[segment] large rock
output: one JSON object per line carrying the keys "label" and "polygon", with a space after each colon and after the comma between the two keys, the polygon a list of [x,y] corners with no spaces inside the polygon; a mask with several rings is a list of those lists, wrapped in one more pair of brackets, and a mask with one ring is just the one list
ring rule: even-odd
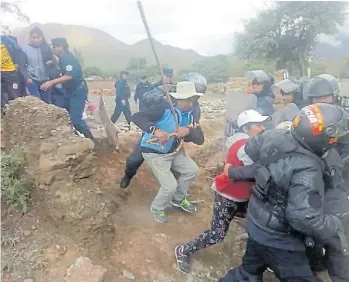
{"label": "large rock", "polygon": [[62,232],[67,232],[72,237],[80,242],[86,242],[91,243],[92,239],[94,245],[101,244],[106,247],[104,238],[113,238],[114,230],[110,215],[117,208],[117,204],[107,196],[103,194],[94,178],[94,168],[93,164],[94,154],[93,150],[94,145],[91,140],[78,136],[71,125],[67,111],[45,103],[35,97],[22,97],[11,101],[6,111],[6,115],[2,122],[2,141],[5,141],[5,148],[17,150],[25,154],[26,162],[26,170],[38,189],[34,190],[36,205],[59,227]]}
{"label": "large rock", "polygon": [[103,267],[98,265],[93,265],[90,259],[86,257],[79,257],[75,262],[75,263],[68,268],[66,272],[66,276],[65,277],[64,282],[103,282],[107,271],[108,270]]}

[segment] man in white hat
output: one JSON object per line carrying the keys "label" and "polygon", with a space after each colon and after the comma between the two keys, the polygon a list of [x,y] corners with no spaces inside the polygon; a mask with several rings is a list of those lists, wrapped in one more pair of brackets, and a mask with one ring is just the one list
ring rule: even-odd
{"label": "man in white hat", "polygon": [[[145,132],[141,140],[141,147],[142,155],[144,159],[152,169],[153,173],[160,184],[160,188],[157,195],[150,206],[155,219],[159,222],[164,223],[168,220],[164,210],[170,205],[180,208],[187,212],[191,213],[196,211],[196,206],[186,199],[191,184],[196,178],[198,172],[198,168],[194,161],[188,156],[187,156],[182,148],[182,141],[187,142],[192,142],[199,145],[203,144],[204,140],[204,136],[201,127],[193,127],[193,104],[198,98],[204,94],[196,92],[195,83],[187,81],[182,81],[177,84],[176,93],[169,93],[174,100],[174,107],[179,126],[177,128],[175,118],[167,103],[163,103],[164,106],[151,113],[139,112],[134,114],[132,118],[133,122],[141,129]],[[176,178],[172,172],[176,172]]]}

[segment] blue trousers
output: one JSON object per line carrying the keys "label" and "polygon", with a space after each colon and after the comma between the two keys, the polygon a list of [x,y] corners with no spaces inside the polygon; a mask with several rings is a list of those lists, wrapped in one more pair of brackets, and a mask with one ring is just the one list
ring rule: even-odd
{"label": "blue trousers", "polygon": [[82,118],[85,106],[85,101],[87,100],[88,94],[88,88],[86,84],[82,83],[77,89],[72,91],[70,97],[70,105],[69,112],[70,116],[73,126],[87,138],[93,139],[92,133],[91,132],[88,126],[84,120]]}
{"label": "blue trousers", "polygon": [[36,97],[49,104],[51,103],[51,89],[45,90],[47,91],[40,90],[40,85],[41,87],[42,82],[39,82],[35,81],[34,83],[30,84],[26,84],[26,86],[31,96],[32,96]]}

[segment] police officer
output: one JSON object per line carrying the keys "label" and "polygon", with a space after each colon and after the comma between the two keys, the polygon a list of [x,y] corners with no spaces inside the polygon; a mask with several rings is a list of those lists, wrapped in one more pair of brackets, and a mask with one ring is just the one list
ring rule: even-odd
{"label": "police officer", "polygon": [[[141,153],[140,142],[136,146],[134,150],[131,154],[126,161],[125,174],[121,180],[120,187],[124,189],[128,187],[132,178],[136,175],[138,169],[142,164],[144,160]],[[165,92],[163,90],[161,85],[148,92],[144,94],[143,98],[144,108],[141,110],[147,113],[147,112],[151,112],[156,113],[158,106],[164,103],[168,103],[164,99]],[[207,82],[205,78],[201,75],[197,73],[188,73],[182,76],[182,81],[190,81],[195,83],[196,91],[199,93],[206,93],[207,89]],[[201,116],[199,104],[196,102],[194,105],[194,121],[198,127],[199,125],[200,114]],[[172,91],[175,92],[175,90]]]}
{"label": "police officer", "polygon": [[323,179],[326,165],[321,157],[333,148],[337,142],[346,137],[349,132],[346,125],[349,120],[348,114],[342,109],[336,106],[325,104],[314,104],[302,109],[293,122],[293,127],[291,131],[276,130],[268,131],[257,137],[253,137],[247,142],[245,150],[252,160],[261,164],[255,176],[256,182],[255,188],[250,200],[246,222],[246,227],[249,237],[244,257],[241,266],[231,270],[220,282],[241,281],[261,281],[263,273],[268,267],[272,270],[280,281],[317,281],[312,272],[305,251],[305,235],[309,235],[331,246],[339,252],[348,247],[348,241],[344,234],[342,218],[324,213],[323,198],[325,187]]}
{"label": "police officer", "polygon": [[124,115],[129,126],[130,126],[132,113],[131,113],[129,101],[130,95],[130,89],[128,84],[127,81],[129,75],[129,71],[122,71],[120,75],[120,79],[116,82],[115,86],[116,90],[116,98],[115,103],[116,103],[114,112],[110,120],[114,123],[117,121],[121,114],[122,113],[124,113]]}
{"label": "police officer", "polygon": [[[348,162],[349,152],[349,145],[344,142],[339,142],[331,153],[326,156],[325,160],[327,164],[327,174],[331,180],[326,182],[325,207],[327,212],[332,214],[345,213],[349,212],[348,196],[349,188],[349,166]],[[322,251],[322,245],[307,250],[310,260],[311,266],[314,271],[323,271],[327,268],[332,280],[337,281],[336,279],[344,279],[339,281],[349,281],[349,270],[347,266],[349,262],[349,258],[342,255],[329,246],[325,246],[325,255]],[[311,79],[304,90],[303,95],[307,98],[310,103],[316,101],[343,106],[343,101],[339,95],[340,92],[337,80],[332,76],[328,74],[323,74]],[[347,237],[349,233],[349,222],[345,222],[344,226],[346,230]],[[337,160],[334,156],[338,155]],[[343,108],[345,109],[345,104]]]}
{"label": "police officer", "polygon": [[59,59],[59,66],[62,76],[52,80],[50,80],[42,84],[40,89],[45,90],[56,85],[62,84],[68,95],[70,100],[69,105],[69,113],[72,123],[77,131],[81,132],[85,137],[93,140],[92,134],[87,124],[82,118],[85,106],[85,102],[88,97],[88,87],[84,79],[80,63],[74,55],[69,51],[69,47],[66,38],[53,38],[52,41],[53,50],[55,54]]}
{"label": "police officer", "polygon": [[271,85],[273,84],[274,78],[267,73],[261,70],[251,71],[247,72],[247,77],[249,84],[247,94],[254,94],[257,98],[257,110],[263,115],[271,116],[274,112],[274,108],[273,105],[275,96],[271,90]]}
{"label": "police officer", "polygon": [[139,111],[141,111],[144,105],[143,98],[144,93],[148,92],[151,88],[152,87],[151,83],[147,80],[147,76],[143,75],[145,76],[141,76],[141,81],[137,84],[136,89],[134,96],[135,103],[137,104],[138,101],[139,105]]}
{"label": "police officer", "polygon": [[[166,84],[174,84],[172,80],[173,76],[173,69],[171,68],[163,68],[163,72],[165,83]],[[162,86],[162,80],[159,80],[159,81],[153,84],[151,88],[153,89],[157,87]]]}

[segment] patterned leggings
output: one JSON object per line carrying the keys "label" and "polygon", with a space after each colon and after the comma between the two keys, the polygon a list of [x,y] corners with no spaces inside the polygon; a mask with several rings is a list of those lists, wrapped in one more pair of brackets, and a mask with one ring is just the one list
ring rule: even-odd
{"label": "patterned leggings", "polygon": [[213,207],[213,216],[211,225],[210,229],[201,234],[192,241],[185,244],[183,249],[183,253],[187,255],[192,255],[197,251],[201,249],[206,248],[210,246],[218,243],[224,240],[226,234],[229,228],[230,223],[236,214],[239,208],[239,204],[244,204],[242,203],[238,203],[223,197],[215,192],[215,197]]}

